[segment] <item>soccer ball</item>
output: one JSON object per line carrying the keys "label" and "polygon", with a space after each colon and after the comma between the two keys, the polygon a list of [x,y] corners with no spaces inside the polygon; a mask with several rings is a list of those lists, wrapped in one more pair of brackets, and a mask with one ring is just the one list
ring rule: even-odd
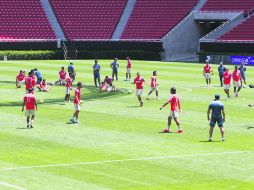
{"label": "soccer ball", "polygon": [[41,103],[45,102],[43,100],[39,100],[40,104]]}
{"label": "soccer ball", "polygon": [[131,94],[132,92],[132,90],[128,90],[128,94]]}
{"label": "soccer ball", "polygon": [[80,104],[83,104],[83,100],[80,100]]}

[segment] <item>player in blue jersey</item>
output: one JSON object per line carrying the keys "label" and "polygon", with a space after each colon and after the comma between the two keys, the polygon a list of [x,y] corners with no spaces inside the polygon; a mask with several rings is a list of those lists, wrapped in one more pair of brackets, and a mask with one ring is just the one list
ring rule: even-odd
{"label": "player in blue jersey", "polygon": [[115,75],[116,76],[116,80],[118,80],[118,71],[119,65],[117,61],[119,60],[116,58],[114,60],[110,65],[110,66],[112,69],[112,76],[113,80]]}
{"label": "player in blue jersey", "polygon": [[97,82],[98,80],[99,86],[101,85],[100,80],[100,65],[98,64],[98,60],[95,60],[95,62],[93,66],[94,81],[95,87],[97,87]]}
{"label": "player in blue jersey", "polygon": [[240,70],[241,76],[244,83],[244,85],[242,85],[244,89],[245,87],[246,89],[246,67],[243,61],[242,63],[239,67],[238,70]]}
{"label": "player in blue jersey", "polygon": [[[208,108],[207,115],[208,121],[210,121],[209,139],[209,141],[212,141],[212,137],[214,128],[217,122],[219,128],[220,128],[221,133],[222,137],[222,141],[224,141],[224,129],[223,125],[225,121],[225,117],[224,106],[220,101],[220,95],[215,95],[215,97],[214,101],[211,102]],[[210,116],[211,110],[212,111],[211,118]]]}

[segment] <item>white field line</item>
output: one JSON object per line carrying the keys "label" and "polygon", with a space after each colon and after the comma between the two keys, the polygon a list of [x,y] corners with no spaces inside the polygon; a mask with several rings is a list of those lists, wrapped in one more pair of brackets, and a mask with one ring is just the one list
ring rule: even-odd
{"label": "white field line", "polygon": [[27,190],[23,188],[16,185],[11,184],[4,182],[0,181],[0,186],[4,186],[8,187],[19,190]]}
{"label": "white field line", "polygon": [[96,161],[86,162],[74,163],[56,164],[39,165],[29,166],[12,167],[8,168],[4,168],[0,169],[0,173],[2,171],[4,171],[21,170],[37,168],[41,168],[58,167],[64,167],[80,165],[91,165],[109,163],[118,163],[122,162],[141,161],[157,160],[166,159],[181,158],[192,157],[208,156],[221,155],[239,154],[244,153],[250,153],[254,152],[254,150],[249,150],[251,151],[235,151],[217,152],[209,153],[195,154],[177,155],[166,156],[156,157],[149,157],[135,158],[118,160],[114,160]]}

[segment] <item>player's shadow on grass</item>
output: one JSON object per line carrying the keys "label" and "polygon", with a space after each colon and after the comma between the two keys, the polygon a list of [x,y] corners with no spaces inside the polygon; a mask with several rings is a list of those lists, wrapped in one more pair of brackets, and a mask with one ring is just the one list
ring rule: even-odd
{"label": "player's shadow on grass", "polygon": [[254,127],[252,126],[246,126],[247,129],[254,129]]}
{"label": "player's shadow on grass", "polygon": [[207,141],[200,141],[198,142],[207,143],[213,143],[216,142],[214,143],[223,142],[221,141],[214,141],[216,140],[211,141],[205,140]]}
{"label": "player's shadow on grass", "polygon": [[0,81],[0,83],[7,84],[15,84],[16,86],[16,81]]}
{"label": "player's shadow on grass", "polygon": [[24,127],[17,127],[16,129],[22,130],[23,128],[23,130],[26,129],[27,130],[32,128]]}

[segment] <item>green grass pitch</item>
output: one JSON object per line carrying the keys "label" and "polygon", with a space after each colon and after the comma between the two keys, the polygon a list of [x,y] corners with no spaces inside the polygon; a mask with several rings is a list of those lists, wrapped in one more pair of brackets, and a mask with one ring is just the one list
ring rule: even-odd
{"label": "green grass pitch", "polygon": [[[238,98],[231,98],[228,102],[222,88],[218,87],[219,81],[217,72],[213,75],[211,88],[207,88],[202,74],[203,65],[187,63],[175,63],[140,61],[133,61],[132,76],[139,70],[146,81],[144,97],[145,99],[149,90],[150,78],[153,70],[158,70],[159,100],[155,100],[155,94],[150,95],[153,99],[144,101],[144,107],[140,108],[135,93],[128,94],[128,90],[135,92],[135,86],[129,82],[124,81],[126,61],[120,59],[119,81],[114,84],[122,91],[115,93],[100,93],[93,86],[93,79],[92,70],[93,60],[79,60],[74,62],[77,72],[77,81],[83,82],[85,87],[82,91],[82,98],[84,102],[81,109],[80,118],[81,123],[77,126],[68,123],[73,111],[73,104],[65,105],[63,100],[65,91],[64,87],[54,86],[49,93],[36,92],[37,100],[44,100],[44,104],[39,104],[33,129],[26,129],[25,115],[20,110],[25,89],[15,89],[15,77],[20,69],[29,70],[33,68],[38,68],[46,79],[51,82],[57,80],[59,71],[61,66],[68,66],[69,61],[14,61],[0,62],[0,169],[0,189],[55,190],[88,190],[98,189],[107,190],[111,189],[118,190],[132,189],[147,190],[163,189],[174,190],[219,190],[224,189],[249,190],[254,188],[254,118],[254,108],[250,108],[246,105],[254,102],[254,89],[246,88],[241,91]],[[225,136],[226,141],[222,143],[219,129],[215,127],[214,142],[208,143],[208,123],[206,115],[208,105],[216,93],[220,94],[226,110]],[[166,127],[169,106],[160,111],[159,108],[169,96],[169,90],[172,86],[176,87],[182,103],[182,112],[179,117],[184,131],[181,135],[176,133],[166,134],[160,132]],[[101,78],[112,74],[109,65],[112,60],[101,60]],[[254,68],[248,67],[247,76],[247,83],[254,83]],[[172,127],[173,133],[177,131],[177,126],[173,123]],[[213,65],[213,69],[217,71],[217,65]],[[233,87],[230,93],[233,97]],[[231,65],[230,71],[234,70]]]}

